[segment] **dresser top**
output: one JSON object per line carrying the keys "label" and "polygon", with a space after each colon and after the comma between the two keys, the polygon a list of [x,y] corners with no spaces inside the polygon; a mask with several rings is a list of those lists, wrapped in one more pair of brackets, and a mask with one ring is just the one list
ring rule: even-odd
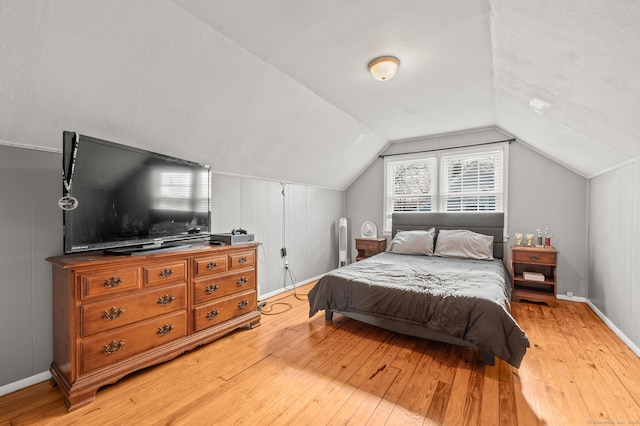
{"label": "dresser top", "polygon": [[82,266],[93,266],[105,263],[112,265],[117,264],[121,264],[138,263],[142,261],[179,258],[207,255],[224,254],[245,250],[253,250],[260,244],[254,243],[223,245],[214,245],[206,243],[199,243],[197,244],[192,244],[188,247],[177,247],[173,249],[157,251],[151,250],[148,252],[139,252],[133,255],[126,255],[108,254],[103,251],[96,251],[49,257],[45,260],[64,269]]}

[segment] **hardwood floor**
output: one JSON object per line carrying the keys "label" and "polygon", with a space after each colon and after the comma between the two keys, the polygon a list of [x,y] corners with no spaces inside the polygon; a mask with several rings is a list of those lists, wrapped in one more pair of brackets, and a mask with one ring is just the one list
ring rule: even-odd
{"label": "hardwood floor", "polygon": [[[395,334],[336,315],[332,323],[325,323],[322,313],[308,319],[308,304],[287,292],[281,302],[291,304],[291,309],[278,315],[263,315],[261,326],[253,330],[241,330],[213,343],[184,354],[172,361],[131,374],[115,384],[98,390],[95,402],[67,414],[59,390],[44,382],[0,398],[0,425],[244,424],[412,424],[535,425],[640,424],[640,359],[619,340],[585,304],[563,301],[556,308],[524,303],[513,303],[513,315],[528,334],[532,344],[519,370],[499,360],[495,366],[484,366],[471,350]],[[288,307],[272,300],[264,310],[282,311]],[[305,294],[311,286],[298,288],[297,294]]]}

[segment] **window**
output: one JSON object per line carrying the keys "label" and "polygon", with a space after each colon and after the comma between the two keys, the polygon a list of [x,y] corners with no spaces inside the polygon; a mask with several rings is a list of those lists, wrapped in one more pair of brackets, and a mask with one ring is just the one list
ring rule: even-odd
{"label": "window", "polygon": [[469,154],[441,155],[441,211],[502,211],[502,150]]}
{"label": "window", "polygon": [[497,146],[438,151],[421,154],[385,157],[385,232],[391,232],[391,218],[393,212],[446,211],[466,212],[477,211],[504,211],[506,193],[504,180],[506,163],[505,159],[508,143]]}
{"label": "window", "polygon": [[391,161],[386,161],[386,214],[385,229],[391,229],[391,212],[432,211],[434,202],[437,173],[437,161],[435,157],[417,158],[405,157]]}

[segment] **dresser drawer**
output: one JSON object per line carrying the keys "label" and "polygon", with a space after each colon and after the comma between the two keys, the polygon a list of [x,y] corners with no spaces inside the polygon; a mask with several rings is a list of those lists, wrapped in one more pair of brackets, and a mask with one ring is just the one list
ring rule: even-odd
{"label": "dresser drawer", "polygon": [[512,253],[513,253],[513,262],[521,262],[533,264],[550,265],[555,265],[557,258],[557,252],[546,252],[539,250],[518,250],[514,249]]}
{"label": "dresser drawer", "polygon": [[83,337],[161,315],[177,310],[186,309],[186,284],[181,284],[158,289],[86,304],[81,307],[81,336]]}
{"label": "dresser drawer", "polygon": [[250,271],[241,272],[197,280],[194,283],[195,304],[197,304],[229,295],[235,293],[256,289],[255,269]]}
{"label": "dresser drawer", "polygon": [[82,372],[86,373],[111,364],[180,338],[186,336],[187,332],[186,322],[186,311],[179,311],[168,315],[149,320],[82,340],[80,347]]}
{"label": "dresser drawer", "polygon": [[186,278],[186,261],[167,264],[162,264],[143,266],[144,282],[147,285],[163,284],[173,282],[183,282]]}
{"label": "dresser drawer", "polygon": [[80,274],[79,278],[81,285],[81,299],[85,300],[102,296],[123,293],[140,287],[139,268],[124,268],[126,269],[113,270],[105,272],[100,272],[92,274]]}
{"label": "dresser drawer", "polygon": [[226,298],[194,308],[194,331],[199,331],[252,311],[256,311],[256,291],[251,291],[235,296]]}
{"label": "dresser drawer", "polygon": [[198,259],[194,260],[195,268],[194,275],[197,277],[227,271],[227,255],[220,255],[216,256]]}
{"label": "dresser drawer", "polygon": [[254,252],[244,252],[242,253],[233,254],[229,255],[229,269],[236,269],[250,267],[254,266],[255,260]]}

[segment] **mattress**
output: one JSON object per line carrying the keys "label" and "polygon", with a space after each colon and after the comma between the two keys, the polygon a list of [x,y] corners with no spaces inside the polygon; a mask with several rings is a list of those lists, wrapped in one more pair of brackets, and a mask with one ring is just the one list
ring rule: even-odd
{"label": "mattress", "polygon": [[510,314],[510,277],[501,260],[492,261],[398,254],[386,252],[329,272],[319,280],[309,293],[310,317],[323,310],[360,314],[392,321],[396,323],[423,327],[433,332],[464,341],[486,353],[496,356],[518,368],[529,345],[528,337]]}

